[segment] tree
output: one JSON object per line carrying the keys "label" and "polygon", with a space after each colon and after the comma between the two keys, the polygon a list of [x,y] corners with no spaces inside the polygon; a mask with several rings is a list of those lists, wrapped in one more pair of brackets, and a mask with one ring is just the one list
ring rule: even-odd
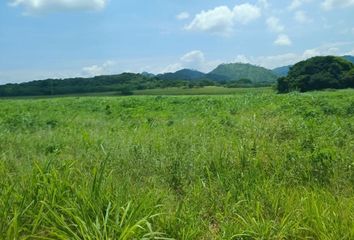
{"label": "tree", "polygon": [[279,93],[285,93],[298,90],[302,92],[331,88],[338,89],[350,87],[353,87],[354,65],[350,62],[338,57],[330,56],[323,57],[314,57],[305,61],[300,62],[294,65],[290,70],[288,76],[279,78],[277,82],[277,89]]}

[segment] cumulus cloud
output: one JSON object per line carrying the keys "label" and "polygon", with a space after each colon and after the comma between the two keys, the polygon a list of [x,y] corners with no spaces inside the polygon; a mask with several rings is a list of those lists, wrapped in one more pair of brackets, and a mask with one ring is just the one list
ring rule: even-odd
{"label": "cumulus cloud", "polygon": [[94,11],[103,9],[106,5],[108,0],[10,0],[10,6],[17,7],[23,7],[25,10],[25,14],[37,14],[51,12],[69,11],[74,10],[84,10],[88,11],[92,10]]}
{"label": "cumulus cloud", "polygon": [[191,23],[185,27],[186,30],[195,31],[205,31],[217,33],[227,33],[231,32],[234,25],[233,16],[234,16],[231,10],[226,6],[220,6],[211,10],[205,11],[200,12],[202,13],[197,14]]}
{"label": "cumulus cloud", "polygon": [[196,50],[188,53],[181,57],[181,61],[187,63],[192,63],[197,64],[201,63],[205,61],[204,53],[198,50]]}
{"label": "cumulus cloud", "polygon": [[311,20],[304,11],[300,10],[295,12],[295,16],[294,17],[297,22],[302,23],[302,24],[311,22]]}
{"label": "cumulus cloud", "polygon": [[81,75],[85,77],[92,77],[107,74],[111,74],[111,69],[109,69],[115,65],[115,62],[109,60],[100,65],[95,65],[83,67],[81,72],[83,73]]}
{"label": "cumulus cloud", "polygon": [[274,42],[275,45],[282,46],[290,46],[292,43],[288,35],[284,34],[280,34]]}
{"label": "cumulus cloud", "polygon": [[213,69],[218,65],[222,63],[222,61],[217,60],[211,61],[207,61],[203,52],[199,50],[194,50],[185,54],[180,58],[178,62],[169,65],[157,72],[163,73],[168,72],[174,72],[185,68],[199,70],[199,71],[208,72]]}
{"label": "cumulus cloud", "polygon": [[196,69],[200,69],[204,63],[205,61],[205,57],[203,52],[199,50],[195,50],[191,51],[182,56],[179,60],[179,62],[171,64],[164,68],[161,72],[174,72],[181,69],[185,68]]}
{"label": "cumulus cloud", "polygon": [[210,32],[220,34],[228,34],[232,32],[234,27],[236,23],[245,24],[255,20],[261,16],[261,9],[257,6],[246,3],[245,4],[237,5],[232,9],[226,6],[220,6],[210,10],[201,12],[195,16],[191,23],[186,26],[185,29],[191,31],[199,31]]}
{"label": "cumulus cloud", "polygon": [[184,20],[189,18],[190,16],[191,15],[187,12],[183,12],[179,13],[176,17],[178,20]]}
{"label": "cumulus cloud", "polygon": [[324,0],[322,3],[322,5],[323,9],[328,10],[330,10],[334,8],[341,8],[354,6],[354,0]]}
{"label": "cumulus cloud", "polygon": [[274,32],[280,32],[284,31],[285,27],[281,24],[279,19],[275,17],[269,17],[268,19],[267,17],[266,23],[269,29]]}
{"label": "cumulus cloud", "polygon": [[261,9],[256,6],[246,3],[245,4],[237,5],[235,6],[233,10],[234,20],[237,22],[244,24],[246,24],[250,22],[255,20],[261,16]]}

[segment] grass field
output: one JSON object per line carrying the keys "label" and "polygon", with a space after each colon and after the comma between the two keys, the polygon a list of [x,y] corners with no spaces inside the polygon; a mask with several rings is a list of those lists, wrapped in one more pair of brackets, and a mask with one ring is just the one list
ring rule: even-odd
{"label": "grass field", "polygon": [[68,97],[64,98],[0,100],[0,239],[354,239],[354,90],[278,95],[269,90],[249,89],[233,95],[215,96],[141,96],[119,97]]}
{"label": "grass field", "polygon": [[[220,86],[207,86],[203,87],[187,88],[173,87],[169,88],[151,89],[137,90],[131,91],[132,95],[145,96],[163,96],[196,95],[228,95],[246,93],[250,91],[254,92],[259,91],[257,92],[273,91],[271,87],[247,88],[228,88]],[[32,96],[5,97],[0,97],[0,99],[38,99],[48,98],[69,97],[93,97],[112,96],[114,97],[121,96],[121,92],[117,91],[109,91],[107,92],[97,92],[76,94],[54,95]]]}

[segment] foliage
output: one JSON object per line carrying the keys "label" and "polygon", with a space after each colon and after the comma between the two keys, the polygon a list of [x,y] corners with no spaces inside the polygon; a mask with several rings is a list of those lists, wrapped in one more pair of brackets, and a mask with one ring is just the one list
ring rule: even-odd
{"label": "foliage", "polygon": [[[118,75],[99,76],[91,78],[50,79],[17,84],[8,84],[0,86],[0,97],[29,96],[67,95],[77,95],[97,93],[105,93],[108,95],[114,92],[114,95],[121,95],[125,96],[134,94],[134,92],[149,89],[162,89],[174,87],[181,88],[198,88],[208,86],[225,86],[230,87],[230,81],[215,81],[205,77],[199,78],[200,72],[189,70],[181,70],[177,75],[173,73],[169,74],[165,74],[163,78],[146,73],[141,74],[125,73]],[[238,84],[234,83],[231,87],[254,87],[269,86],[269,83],[244,84],[241,80]]]}
{"label": "foliage", "polygon": [[[254,83],[271,83],[276,82],[277,76],[270,70],[266,69],[262,67],[252,65],[250,64],[234,63],[232,64],[223,64],[219,65],[216,69],[211,72],[210,74],[218,76],[225,77],[228,81],[235,80],[245,79],[249,79]],[[225,80],[223,79],[218,79],[221,80]]]}
{"label": "foliage", "polygon": [[194,70],[187,69],[183,69],[172,73],[166,73],[157,75],[157,78],[164,80],[183,80],[187,81],[203,79],[205,76],[205,74],[201,72]]}
{"label": "foliage", "polygon": [[117,97],[79,97],[0,100],[0,239],[225,239],[339,239],[354,239],[354,164],[353,160],[354,118],[354,90],[344,90],[327,92],[295,93],[280,95],[269,90],[257,89],[242,89],[237,94],[225,96],[139,96]]}
{"label": "foliage", "polygon": [[300,62],[295,65],[291,68],[287,77],[283,77],[278,79],[278,91],[281,93],[297,90],[302,92],[325,89],[328,88],[339,89],[351,87],[354,87],[353,80],[353,71],[354,65],[351,63],[339,57],[329,56],[324,57],[314,57],[305,61]]}

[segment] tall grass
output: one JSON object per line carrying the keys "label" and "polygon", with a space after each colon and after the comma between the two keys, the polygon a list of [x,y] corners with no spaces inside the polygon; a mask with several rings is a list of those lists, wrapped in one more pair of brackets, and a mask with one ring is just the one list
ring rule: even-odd
{"label": "tall grass", "polygon": [[0,106],[0,239],[306,239],[354,239],[354,114],[354,90],[300,94],[277,95],[268,91],[250,90],[232,96],[126,97],[122,98],[92,97],[27,100],[1,100]]}

